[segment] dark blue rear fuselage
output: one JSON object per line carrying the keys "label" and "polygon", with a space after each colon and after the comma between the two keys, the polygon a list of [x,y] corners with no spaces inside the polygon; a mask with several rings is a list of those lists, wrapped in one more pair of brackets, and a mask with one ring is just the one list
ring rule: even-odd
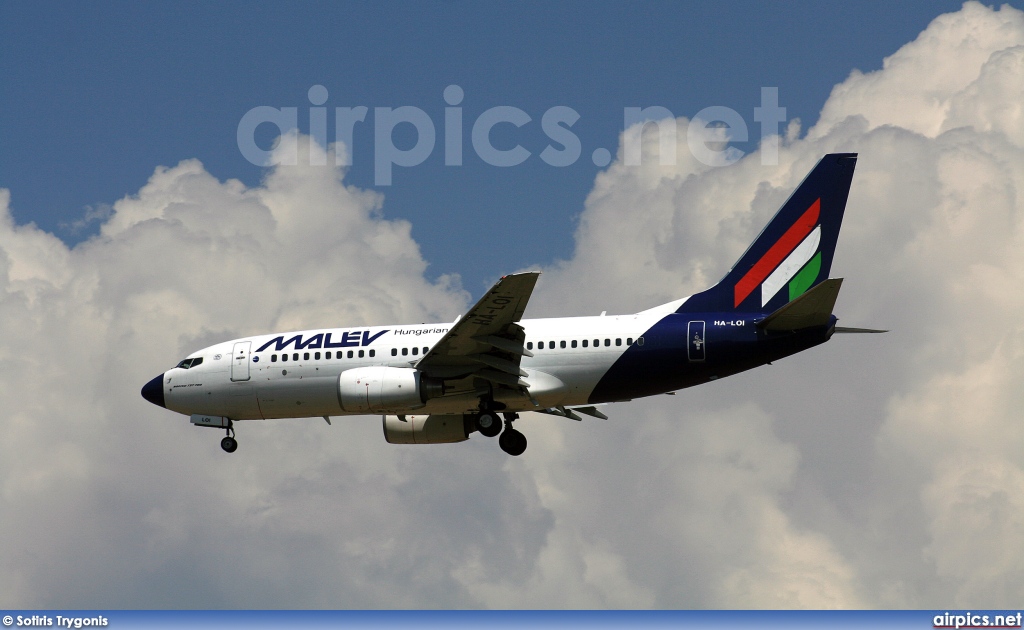
{"label": "dark blue rear fuselage", "polygon": [[601,379],[590,396],[589,403],[613,402],[653,395],[701,384],[757,367],[823,343],[831,337],[837,320],[832,315],[828,325],[785,332],[767,332],[757,327],[756,322],[764,318],[763,314],[727,313],[673,313],[663,318],[643,335],[642,345],[638,342],[626,350]]}

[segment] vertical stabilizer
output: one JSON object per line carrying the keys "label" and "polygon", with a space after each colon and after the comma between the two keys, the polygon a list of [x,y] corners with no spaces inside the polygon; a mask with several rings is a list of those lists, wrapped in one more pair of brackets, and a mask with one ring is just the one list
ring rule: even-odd
{"label": "vertical stabilizer", "polygon": [[774,312],[828,278],[857,159],[854,153],[826,154],[807,176],[721,282],[710,289],[692,296],[684,302],[677,312]]}

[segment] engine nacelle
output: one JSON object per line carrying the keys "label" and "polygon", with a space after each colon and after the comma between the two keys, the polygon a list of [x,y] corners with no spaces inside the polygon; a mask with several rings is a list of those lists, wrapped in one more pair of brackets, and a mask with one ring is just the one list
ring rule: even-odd
{"label": "engine nacelle", "polygon": [[384,411],[398,411],[422,408],[428,399],[442,395],[444,389],[442,383],[424,376],[417,369],[380,366],[371,366],[344,370],[339,377],[338,390],[340,404],[345,411],[352,413],[370,413]]}
{"label": "engine nacelle", "polygon": [[383,429],[386,442],[393,444],[431,444],[460,442],[468,439],[469,432],[463,414],[447,414],[445,415],[406,415],[402,416],[388,415],[383,416]]}

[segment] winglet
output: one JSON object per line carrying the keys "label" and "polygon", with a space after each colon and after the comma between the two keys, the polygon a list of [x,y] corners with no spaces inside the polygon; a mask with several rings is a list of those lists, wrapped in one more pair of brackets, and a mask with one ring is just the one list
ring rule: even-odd
{"label": "winglet", "polygon": [[825,280],[799,297],[778,309],[756,324],[759,328],[769,331],[791,331],[811,327],[828,325],[842,282],[842,278]]}

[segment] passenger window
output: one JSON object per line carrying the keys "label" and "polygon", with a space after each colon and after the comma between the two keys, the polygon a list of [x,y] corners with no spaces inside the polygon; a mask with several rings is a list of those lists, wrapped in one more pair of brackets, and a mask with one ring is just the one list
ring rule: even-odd
{"label": "passenger window", "polygon": [[582,346],[583,348],[587,348],[588,346],[588,341],[589,340],[586,339],[582,340]]}
{"label": "passenger window", "polygon": [[566,341],[562,340],[561,342],[560,340],[560,348],[566,348]]}
{"label": "passenger window", "polygon": [[359,358],[363,358],[364,356],[364,352],[363,350],[359,350],[358,352],[358,356]]}
{"label": "passenger window", "polygon": [[577,340],[572,340],[571,342],[571,346],[572,348],[576,348],[577,346]]}
{"label": "passenger window", "polygon": [[349,350],[347,353],[347,358],[351,359],[352,358],[354,357],[354,354],[352,350]]}
{"label": "passenger window", "polygon": [[293,361],[298,361],[299,359],[299,354],[297,353],[293,353],[292,358]]}
{"label": "passenger window", "polygon": [[638,346],[643,346],[644,344],[644,339],[641,335],[641,337],[638,337],[637,342]]}
{"label": "passenger window", "polygon": [[325,353],[325,357],[328,361],[329,360],[332,358],[332,353],[333,352],[329,351]]}
{"label": "passenger window", "polygon": [[392,348],[391,351],[391,355],[393,356],[397,356],[398,352],[397,348]]}
{"label": "passenger window", "polygon": [[631,338],[627,338],[626,343],[626,344],[631,346],[633,343],[633,339]]}
{"label": "passenger window", "polygon": [[310,358],[310,353],[306,352],[303,356],[303,360],[308,361]]}
{"label": "passenger window", "polygon": [[419,354],[419,348],[417,347],[413,347],[412,349],[412,353],[414,356]]}
{"label": "passenger window", "polygon": [[408,348],[402,348],[402,354],[403,356],[407,356],[408,354]]}
{"label": "passenger window", "polygon": [[604,346],[608,347],[611,345],[611,341],[608,337],[607,339],[606,337]]}
{"label": "passenger window", "polygon": [[616,346],[621,346],[622,344],[622,339],[620,338],[616,338],[615,343]]}
{"label": "passenger window", "polygon": [[527,342],[526,348],[529,350],[532,350],[533,348],[533,342]]}
{"label": "passenger window", "polygon": [[281,357],[281,361],[283,362],[287,362],[288,358],[288,355],[286,354],[282,354]]}
{"label": "passenger window", "polygon": [[595,348],[600,346],[600,340],[598,339],[594,339],[593,342],[593,344]]}
{"label": "passenger window", "polygon": [[321,358],[321,354],[320,352],[316,352],[314,355],[314,359],[316,360],[320,360]]}
{"label": "passenger window", "polygon": [[549,341],[548,344],[549,349],[554,349],[555,347],[555,342],[553,341]]}
{"label": "passenger window", "polygon": [[272,354],[271,357],[271,362],[277,362],[278,358],[279,357],[275,354]]}
{"label": "passenger window", "polygon": [[369,355],[370,357],[374,357],[375,355],[375,351],[376,350],[373,349],[369,350]]}
{"label": "passenger window", "polygon": [[428,347],[423,347],[423,353],[424,355],[428,353]]}

